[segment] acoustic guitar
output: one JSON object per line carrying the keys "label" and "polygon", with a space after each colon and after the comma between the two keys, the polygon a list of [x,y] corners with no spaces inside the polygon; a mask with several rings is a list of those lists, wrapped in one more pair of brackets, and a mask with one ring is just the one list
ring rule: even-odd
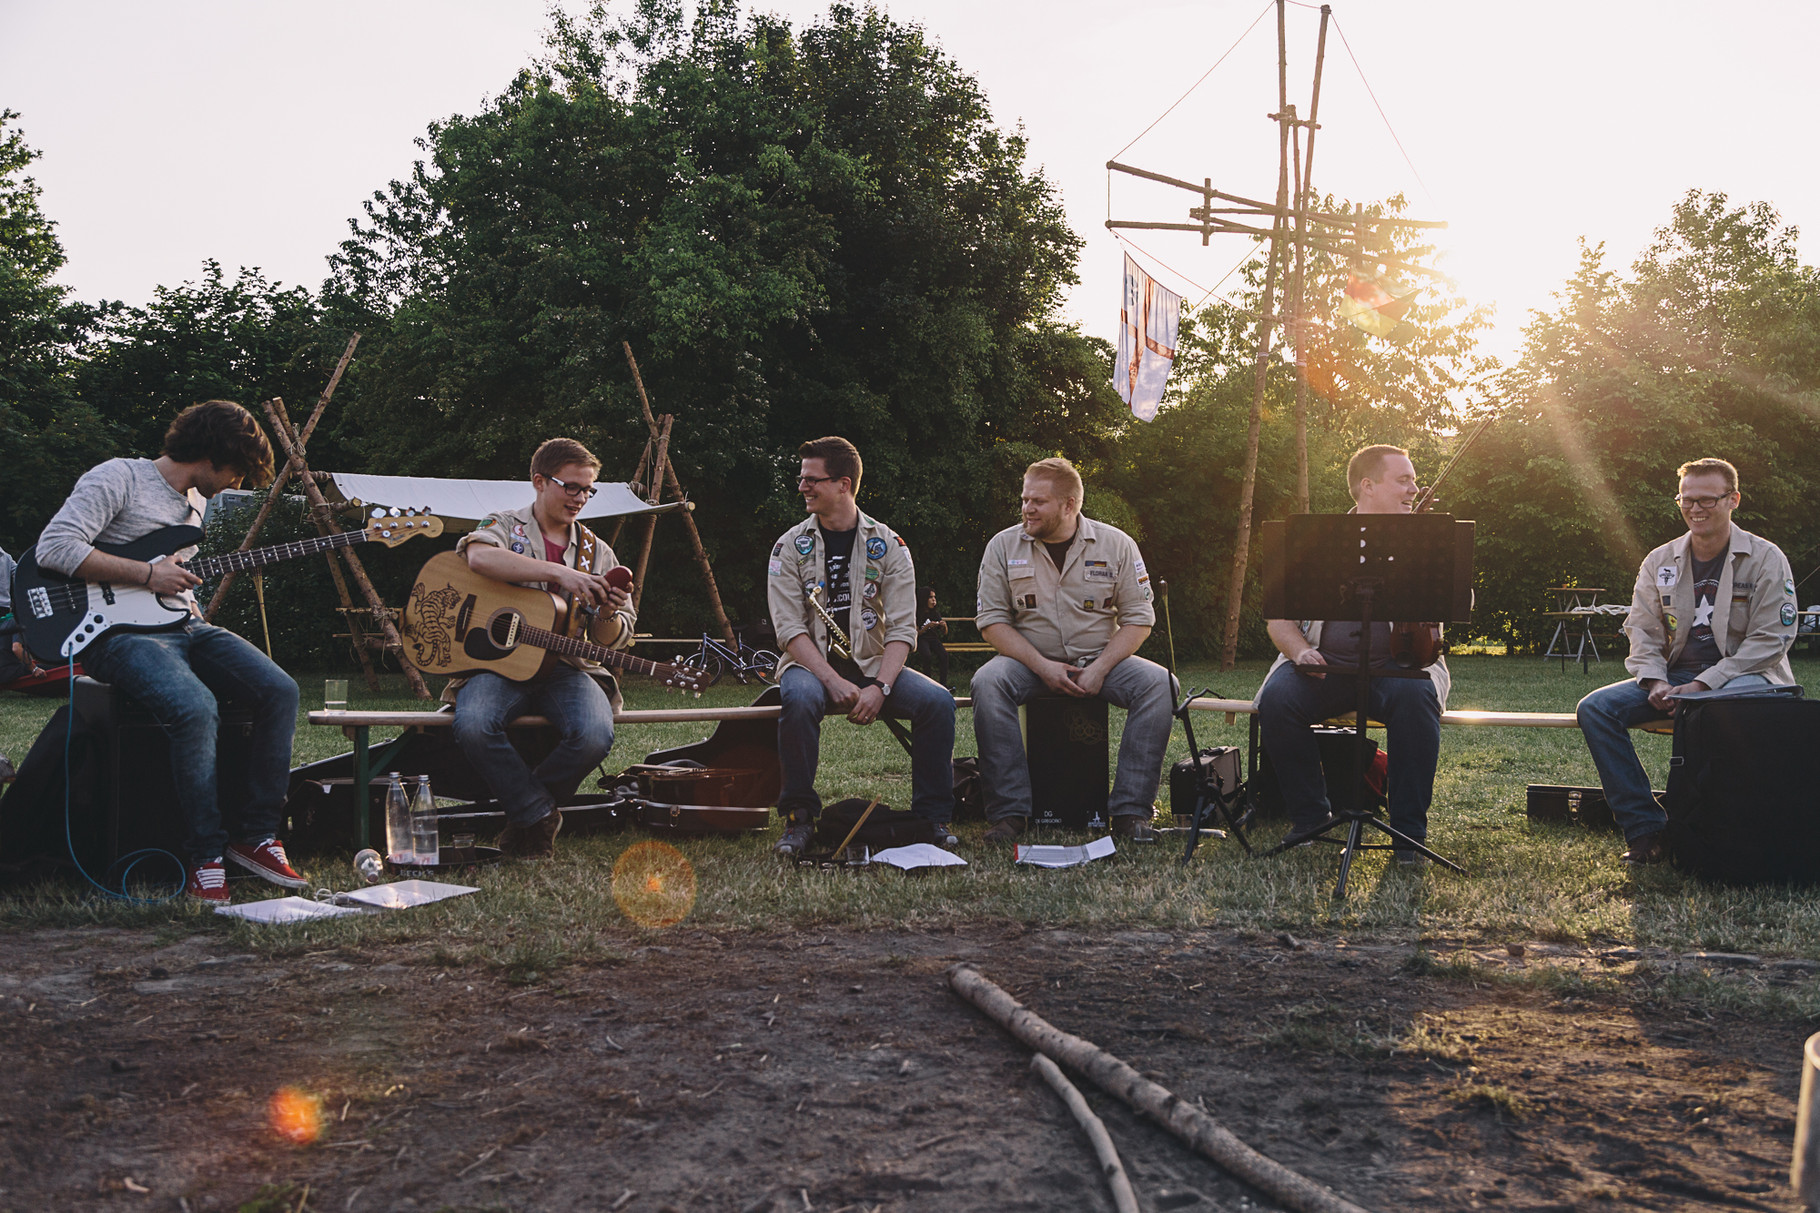
{"label": "acoustic guitar", "polygon": [[[14,613],[27,648],[41,660],[70,659],[110,631],[154,632],[177,627],[192,615],[187,595],[160,595],[142,586],[65,577],[40,567],[35,560],[35,546],[22,555],[13,578]],[[190,561],[183,566],[206,582],[222,572],[248,570],[333,549],[374,541],[393,547],[418,536],[441,535],[443,520],[424,511],[375,508],[365,528]],[[195,526],[169,526],[125,544],[96,544],[97,550],[127,559],[156,562],[201,541],[204,532]]]}
{"label": "acoustic guitar", "polygon": [[[401,616],[405,659],[424,674],[459,676],[490,672],[512,681],[526,681],[545,671],[562,656],[573,656],[654,678],[664,686],[699,696],[709,683],[705,672],[647,660],[570,633],[585,631],[585,613],[572,610],[570,600],[563,595],[495,580],[473,571],[461,555],[448,551],[432,557],[420,571]],[[607,571],[610,582],[629,589],[630,573],[620,566]]]}

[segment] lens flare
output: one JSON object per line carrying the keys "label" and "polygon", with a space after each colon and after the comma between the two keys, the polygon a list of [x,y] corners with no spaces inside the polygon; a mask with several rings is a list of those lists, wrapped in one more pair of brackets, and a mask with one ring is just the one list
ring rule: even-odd
{"label": "lens flare", "polygon": [[689,914],[695,902],[697,890],[696,877],[689,860],[670,844],[658,841],[646,841],[634,845],[621,854],[614,867],[611,883],[614,899],[627,918],[645,927],[666,927],[679,922]]}
{"label": "lens flare", "polygon": [[295,1088],[286,1087],[279,1090],[272,1096],[267,1109],[268,1124],[278,1136],[294,1144],[305,1145],[313,1143],[320,1135],[322,1118],[321,1106],[317,1098]]}

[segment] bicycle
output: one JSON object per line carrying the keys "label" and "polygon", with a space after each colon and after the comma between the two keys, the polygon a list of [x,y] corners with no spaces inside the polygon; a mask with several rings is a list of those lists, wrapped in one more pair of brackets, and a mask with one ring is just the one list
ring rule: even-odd
{"label": "bicycle", "polygon": [[736,651],[709,634],[703,633],[699,650],[692,653],[677,656],[672,660],[676,665],[706,674],[710,687],[730,672],[742,684],[748,684],[748,676],[755,676],[761,682],[769,682],[780,657],[775,652],[754,648],[740,638]]}

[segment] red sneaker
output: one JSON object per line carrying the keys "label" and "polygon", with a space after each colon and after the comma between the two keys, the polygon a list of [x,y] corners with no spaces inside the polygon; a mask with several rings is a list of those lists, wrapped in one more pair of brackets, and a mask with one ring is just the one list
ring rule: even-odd
{"label": "red sneaker", "polygon": [[258,844],[230,844],[227,849],[227,857],[270,882],[287,888],[300,889],[308,887],[309,882],[290,866],[282,844],[275,839],[268,839]]}
{"label": "red sneaker", "polygon": [[212,906],[225,906],[231,904],[231,896],[227,886],[227,877],[223,864],[219,859],[194,866],[190,869],[184,890],[188,898]]}

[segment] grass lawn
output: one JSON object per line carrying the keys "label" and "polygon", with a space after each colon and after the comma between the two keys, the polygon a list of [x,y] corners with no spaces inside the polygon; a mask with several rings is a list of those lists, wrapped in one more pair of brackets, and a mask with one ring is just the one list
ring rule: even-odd
{"label": "grass lawn", "polygon": [[[767,851],[771,836],[680,842],[696,889],[684,923],[709,928],[940,926],[985,921],[1074,926],[1223,927],[1403,941],[1553,941],[1820,958],[1820,890],[1710,888],[1665,867],[1632,873],[1620,863],[1621,839],[1568,826],[1534,826],[1524,816],[1526,784],[1597,784],[1596,776],[1577,730],[1445,728],[1429,842],[1470,873],[1389,871],[1381,852],[1355,864],[1351,897],[1338,905],[1328,898],[1338,857],[1334,848],[1314,848],[1267,860],[1245,860],[1236,842],[1209,840],[1186,868],[1174,846],[1125,847],[1120,859],[1062,873],[1015,869],[1004,852],[980,844],[978,823],[960,830],[967,867],[910,878],[893,871],[823,872],[783,867]],[[554,863],[500,867],[483,876],[486,893],[425,911],[293,928],[252,928],[196,918],[187,906],[111,903],[72,884],[13,891],[4,902],[6,919],[18,925],[150,925],[229,932],[248,945],[306,932],[313,941],[434,940],[455,959],[482,960],[526,972],[613,951],[637,925],[612,896],[614,864],[643,834],[561,839]],[[1570,710],[1581,695],[1624,674],[1616,662],[1581,670],[1532,658],[1473,656],[1454,659],[1453,709]],[[900,806],[909,804],[908,760],[883,728],[856,729],[834,718],[825,727],[821,784],[824,796],[879,795]],[[0,750],[21,759],[56,703],[0,695]],[[615,770],[654,749],[700,739],[711,725],[627,726],[607,763]],[[1230,697],[1250,697],[1266,665],[1254,661],[1223,675],[1210,666],[1185,668],[1182,681]],[[294,759],[313,760],[346,748],[337,732],[310,727],[300,716]],[[319,885],[350,888],[354,877],[345,854],[310,857],[299,863]],[[1195,720],[1200,743],[1245,745],[1246,727],[1207,713]],[[353,679],[351,707],[417,707],[396,678],[376,697]],[[651,684],[632,679],[627,688],[631,707],[679,706],[679,700]],[[1668,739],[1636,735],[1657,787],[1667,773]],[[737,685],[713,689],[701,703],[744,703],[755,692]],[[300,676],[306,709],[319,702],[321,675]],[[1820,661],[1796,659],[1796,678],[1814,686]],[[961,713],[957,752],[973,750],[968,713]],[[238,899],[264,895],[269,887],[236,881]],[[1186,754],[1178,729],[1169,760]],[[1114,751],[1123,714],[1113,711]]]}

